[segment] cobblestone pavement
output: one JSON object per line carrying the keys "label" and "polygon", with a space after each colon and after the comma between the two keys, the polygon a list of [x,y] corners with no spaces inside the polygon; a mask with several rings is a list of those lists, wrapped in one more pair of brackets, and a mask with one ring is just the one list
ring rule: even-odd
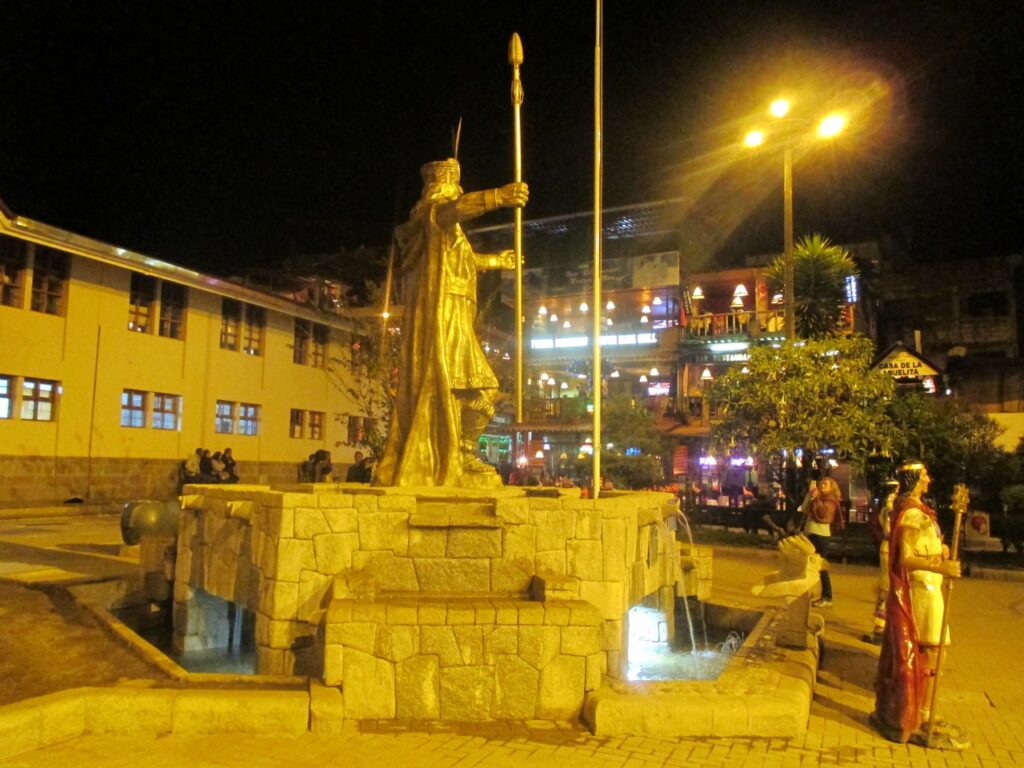
{"label": "cobblestone pavement", "polygon": [[[931,751],[885,741],[868,726],[877,650],[859,639],[870,627],[876,573],[866,566],[834,566],[835,604],[826,611],[826,647],[807,733],[801,740],[755,739],[660,740],[640,737],[597,738],[575,725],[536,722],[456,727],[384,723],[349,723],[342,734],[292,737],[203,735],[115,737],[88,736],[0,762],[2,768],[60,766],[219,766],[245,768],[336,765],[481,766],[722,766],[736,767],[897,766],[936,768],[943,766],[1024,766],[1024,698],[1017,669],[1024,654],[1024,590],[1019,583],[968,579],[958,582],[953,596],[952,627],[954,641],[940,685],[940,708],[947,719],[968,729],[975,746],[965,753]],[[759,605],[748,588],[774,567],[771,551],[718,547],[714,555],[714,600]]]}

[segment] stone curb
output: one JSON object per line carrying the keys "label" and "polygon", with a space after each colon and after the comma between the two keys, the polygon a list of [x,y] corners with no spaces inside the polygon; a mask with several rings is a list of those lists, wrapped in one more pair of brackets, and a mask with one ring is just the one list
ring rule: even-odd
{"label": "stone curb", "polygon": [[1024,581],[1024,570],[1016,570],[992,568],[971,567],[969,573],[967,574],[969,578],[1006,581]]}
{"label": "stone curb", "polygon": [[227,733],[296,734],[308,732],[310,725],[310,693],[306,691],[239,690],[148,688],[122,686],[113,688],[76,688],[30,699],[0,708],[0,760],[85,735],[150,733],[155,736],[172,733]]}
{"label": "stone curb", "polygon": [[82,504],[60,504],[18,507],[0,507],[0,521],[19,519],[37,519],[55,517],[74,517],[119,515],[121,511],[119,503],[108,502],[110,503]]}

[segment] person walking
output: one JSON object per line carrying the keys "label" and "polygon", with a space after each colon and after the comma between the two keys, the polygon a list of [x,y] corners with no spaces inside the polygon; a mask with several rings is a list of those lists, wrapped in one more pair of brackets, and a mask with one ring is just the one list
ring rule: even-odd
{"label": "person walking", "polygon": [[826,477],[816,484],[812,481],[804,503],[806,516],[804,530],[823,562],[820,573],[821,585],[821,596],[811,604],[815,607],[827,607],[831,605],[833,594],[827,559],[833,525],[841,518],[841,497],[838,485],[832,478]]}

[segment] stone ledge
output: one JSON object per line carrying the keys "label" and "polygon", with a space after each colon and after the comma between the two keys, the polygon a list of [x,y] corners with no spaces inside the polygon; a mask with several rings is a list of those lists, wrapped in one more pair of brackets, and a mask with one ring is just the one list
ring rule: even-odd
{"label": "stone ledge", "polygon": [[649,681],[608,684],[587,694],[583,710],[583,722],[598,736],[714,737],[797,738],[806,732],[819,660],[817,643],[804,650],[772,648],[769,655],[757,645],[771,642],[770,631],[778,620],[777,613],[765,612],[740,651],[732,658],[720,677],[713,681]]}
{"label": "stone ledge", "polygon": [[304,733],[309,729],[310,697],[309,691],[253,691],[205,689],[182,690],[123,686],[111,688],[76,688],[0,707],[0,760],[88,734],[120,733],[137,735],[141,732],[157,735],[169,733]]}
{"label": "stone ledge", "polygon": [[489,515],[464,513],[425,512],[410,514],[408,524],[410,528],[484,528],[497,529],[503,526],[502,519]]}
{"label": "stone ledge", "polygon": [[603,624],[602,616],[593,605],[583,600],[559,600],[540,602],[517,596],[504,597],[478,594],[456,595],[443,595],[398,593],[394,595],[379,595],[373,600],[345,597],[332,600],[326,610],[326,624],[349,623],[355,621],[372,621],[380,625],[399,624],[421,624],[406,614],[415,609],[417,618],[421,609],[436,610],[442,617],[467,611],[474,621],[439,621],[438,623],[502,624],[596,626]]}

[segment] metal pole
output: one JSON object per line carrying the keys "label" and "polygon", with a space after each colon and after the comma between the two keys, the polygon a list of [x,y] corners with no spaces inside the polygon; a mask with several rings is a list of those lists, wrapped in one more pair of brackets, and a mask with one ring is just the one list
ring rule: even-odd
{"label": "metal pole", "polygon": [[390,312],[390,302],[393,283],[393,273],[395,252],[397,247],[397,239],[393,236],[389,247],[388,262],[382,303],[381,324],[380,353],[383,354],[387,344],[387,337]]}
{"label": "metal pole", "polygon": [[[523,278],[523,208],[516,206],[514,210],[515,293],[516,340],[515,363],[515,379],[516,383],[515,404],[515,413],[516,425],[514,452],[514,460],[518,460],[522,441],[521,426],[523,422],[523,349],[524,343]],[[508,54],[509,62],[513,69],[511,94],[514,119],[514,182],[522,182],[522,157],[521,110],[524,94],[518,68],[524,61],[522,44],[518,33],[513,33],[509,45]]]}
{"label": "metal pole", "polygon": [[602,145],[603,118],[602,95],[603,87],[602,72],[603,0],[596,0],[596,12],[594,96],[594,230],[593,275],[593,357],[592,370],[593,434],[592,498],[597,499],[600,493],[601,477],[601,407],[602,401],[601,382],[601,319],[603,308],[601,297],[602,235],[603,224],[602,217]]}
{"label": "metal pole", "polygon": [[795,300],[793,250],[793,200],[792,177],[792,149],[788,145],[784,150],[783,186],[784,200],[784,301],[785,305],[784,320],[786,339],[791,341],[796,338],[795,323]]}

